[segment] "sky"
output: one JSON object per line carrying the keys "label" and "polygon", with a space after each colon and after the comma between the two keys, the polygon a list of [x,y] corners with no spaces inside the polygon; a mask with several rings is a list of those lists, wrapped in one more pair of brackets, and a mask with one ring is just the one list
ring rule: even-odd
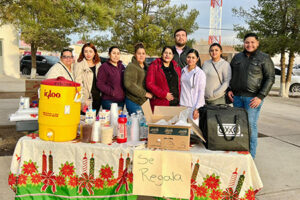
{"label": "sky", "polygon": [[[240,43],[240,41],[235,38],[236,34],[233,30],[233,25],[236,24],[242,25],[245,24],[241,18],[234,16],[232,12],[232,8],[237,8],[241,7],[246,10],[249,10],[253,6],[257,4],[257,0],[223,0],[222,13],[222,29],[226,29],[221,31],[222,40],[222,44],[233,45]],[[188,10],[191,10],[193,8],[197,9],[199,12],[196,22],[198,23],[199,29],[188,37],[193,38],[197,41],[204,40],[208,40],[209,32],[210,10],[210,4],[211,0],[171,0],[171,5],[175,5],[186,4],[188,5]],[[76,42],[80,39],[78,35],[71,35],[72,43]]]}
{"label": "sky", "polygon": [[[234,16],[232,12],[232,8],[237,8],[241,7],[246,10],[251,10],[249,9],[257,4],[257,0],[223,0],[222,13],[222,28],[227,30],[221,30],[222,44],[237,44],[241,42],[235,38],[236,34],[233,30],[233,24],[245,25],[245,22],[241,18]],[[196,20],[197,24],[198,22],[199,29],[189,36],[189,37],[193,38],[197,41],[202,40],[208,40],[209,33],[210,9],[210,4],[211,0],[188,0],[184,1],[180,0],[171,0],[171,4],[187,4],[189,9],[195,8],[200,12]]]}

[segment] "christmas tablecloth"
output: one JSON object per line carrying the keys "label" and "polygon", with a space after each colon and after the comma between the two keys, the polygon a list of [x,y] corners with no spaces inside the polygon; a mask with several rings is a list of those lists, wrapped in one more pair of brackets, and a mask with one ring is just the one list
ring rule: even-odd
{"label": "christmas tablecloth", "polygon": [[[8,178],[9,185],[16,193],[15,199],[25,200],[68,199],[108,199],[112,200],[131,199],[137,199],[137,195],[132,195],[132,185],[133,181],[132,166],[132,160],[135,149],[144,149],[144,145],[137,147],[132,147],[125,144],[119,144],[113,143],[112,145],[80,143],[72,142],[48,142],[39,139],[36,135],[32,134],[31,137],[26,136],[21,138],[18,142],[16,146],[11,165],[11,171]],[[190,199],[201,200],[215,200],[222,199],[251,200],[255,200],[255,195],[263,186],[257,170],[251,155],[247,152],[236,152],[208,151],[202,146],[197,146],[188,151],[184,152],[192,154],[192,156],[191,195]]]}

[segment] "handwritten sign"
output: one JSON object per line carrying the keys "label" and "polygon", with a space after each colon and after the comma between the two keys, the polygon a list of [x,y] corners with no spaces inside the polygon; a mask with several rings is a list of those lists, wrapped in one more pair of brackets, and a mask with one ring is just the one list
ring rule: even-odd
{"label": "handwritten sign", "polygon": [[190,197],[191,164],[191,155],[187,153],[160,151],[138,150],[134,150],[133,168],[133,172],[134,176],[133,183],[133,194],[138,195],[144,195],[162,197],[184,198],[189,199]]}

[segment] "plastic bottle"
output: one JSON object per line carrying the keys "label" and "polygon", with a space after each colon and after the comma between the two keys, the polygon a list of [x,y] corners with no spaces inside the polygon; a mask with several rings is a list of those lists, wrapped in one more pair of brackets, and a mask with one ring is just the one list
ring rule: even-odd
{"label": "plastic bottle", "polygon": [[127,142],[127,124],[126,126],[127,120],[126,115],[122,114],[120,116],[119,114],[118,123],[118,130],[117,139],[117,143],[123,143]]}
{"label": "plastic bottle", "polygon": [[148,135],[148,126],[146,122],[146,120],[144,116],[145,115],[141,115],[140,122],[140,139],[143,140],[147,139]]}
{"label": "plastic bottle", "polygon": [[143,134],[143,130],[142,128],[143,124],[142,119],[143,114],[141,110],[139,110],[138,109],[137,114],[139,125],[139,135],[140,139]]}
{"label": "plastic bottle", "polygon": [[135,114],[134,112],[133,115],[132,113],[130,117],[128,114],[127,123],[127,136],[130,141],[131,139],[130,140],[131,137],[131,129],[132,121],[132,117],[136,115]]}
{"label": "plastic bottle", "polygon": [[30,106],[30,107],[34,108],[38,107],[38,103],[35,99],[34,102],[33,100]]}

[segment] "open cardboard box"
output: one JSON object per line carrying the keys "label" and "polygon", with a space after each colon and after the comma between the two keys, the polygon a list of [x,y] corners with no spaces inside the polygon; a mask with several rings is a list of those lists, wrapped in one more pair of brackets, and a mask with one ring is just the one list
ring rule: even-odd
{"label": "open cardboard box", "polygon": [[191,129],[205,142],[204,138],[200,129],[191,120],[188,122],[192,124],[192,126],[163,125],[159,125],[155,124],[158,120],[164,119],[167,121],[171,119],[177,114],[179,117],[180,112],[188,108],[179,106],[155,106],[153,114],[152,112],[149,100],[147,100],[142,106],[143,111],[148,125],[148,148],[156,148],[174,150],[190,150],[190,135]]}

